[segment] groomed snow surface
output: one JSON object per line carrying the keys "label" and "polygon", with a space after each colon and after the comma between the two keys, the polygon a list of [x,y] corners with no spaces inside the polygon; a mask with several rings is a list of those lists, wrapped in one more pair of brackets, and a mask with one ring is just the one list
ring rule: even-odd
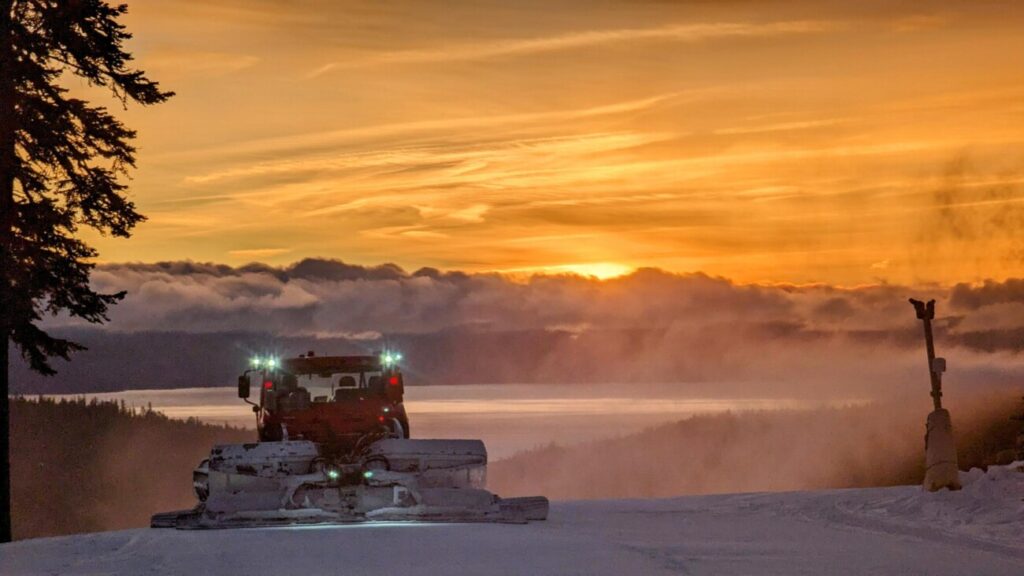
{"label": "groomed snow surface", "polygon": [[590,501],[554,503],[548,521],[524,525],[436,524],[389,524],[204,531],[142,529],[22,541],[0,547],[0,575],[9,576],[28,574],[182,574],[297,575],[344,574],[348,575],[573,574],[715,574],[719,575],[832,574],[1024,575],[1024,462],[1013,465],[963,473],[963,491],[927,493],[916,487],[685,497],[664,500]]}

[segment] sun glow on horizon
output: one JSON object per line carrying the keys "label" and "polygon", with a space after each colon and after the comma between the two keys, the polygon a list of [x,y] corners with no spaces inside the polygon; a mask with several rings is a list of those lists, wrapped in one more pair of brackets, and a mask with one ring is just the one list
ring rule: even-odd
{"label": "sun glow on horizon", "polygon": [[637,269],[624,264],[612,262],[595,262],[593,263],[579,263],[518,268],[498,270],[501,274],[518,275],[544,275],[573,274],[586,277],[590,277],[600,280],[606,280],[628,275]]}

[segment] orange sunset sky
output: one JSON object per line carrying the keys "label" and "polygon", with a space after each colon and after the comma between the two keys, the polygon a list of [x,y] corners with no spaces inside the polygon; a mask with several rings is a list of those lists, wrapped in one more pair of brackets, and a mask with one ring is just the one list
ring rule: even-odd
{"label": "orange sunset sky", "polygon": [[623,1],[619,2],[358,2],[238,0],[137,0],[126,17],[138,65],[178,96],[150,110],[130,107],[121,117],[139,132],[139,167],[133,174],[132,197],[148,219],[130,240],[94,238],[103,262],[175,260],[284,264],[312,255],[355,263],[519,273],[577,271],[610,277],[642,266],[722,275],[743,282],[909,283],[970,281],[1024,275],[1024,4],[1012,2]]}

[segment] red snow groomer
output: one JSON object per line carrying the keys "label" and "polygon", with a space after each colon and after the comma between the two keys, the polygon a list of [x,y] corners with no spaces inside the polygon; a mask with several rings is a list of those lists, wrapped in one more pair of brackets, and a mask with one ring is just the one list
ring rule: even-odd
{"label": "red snow groomer", "polygon": [[[404,383],[397,352],[387,352],[373,356],[317,356],[311,352],[290,359],[257,358],[238,379],[238,396],[251,405],[257,416],[258,443],[217,445],[193,472],[193,487],[200,502],[191,510],[154,514],[151,526],[190,529],[375,521],[523,522],[546,519],[549,504],[545,497],[500,498],[485,489],[487,453],[482,440],[410,439],[408,418],[403,403]],[[249,401],[254,383],[259,386],[259,403]]]}

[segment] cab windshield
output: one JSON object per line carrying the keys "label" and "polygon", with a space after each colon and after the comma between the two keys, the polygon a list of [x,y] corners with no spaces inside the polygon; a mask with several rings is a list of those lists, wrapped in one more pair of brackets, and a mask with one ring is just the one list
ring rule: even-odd
{"label": "cab windshield", "polygon": [[343,372],[315,375],[285,376],[286,385],[294,383],[295,386],[303,388],[308,392],[312,402],[328,402],[342,399],[360,391],[368,391],[372,392],[382,390],[383,376],[380,371],[360,371],[356,372]]}

